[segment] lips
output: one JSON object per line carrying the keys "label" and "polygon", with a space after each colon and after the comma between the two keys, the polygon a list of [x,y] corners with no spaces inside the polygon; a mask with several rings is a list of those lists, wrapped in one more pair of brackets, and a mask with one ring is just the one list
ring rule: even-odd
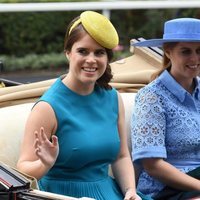
{"label": "lips", "polygon": [[81,69],[85,70],[83,71],[89,72],[93,72],[97,71],[97,68],[85,67]]}
{"label": "lips", "polygon": [[198,65],[189,65],[188,67],[193,69],[197,69],[198,67]]}

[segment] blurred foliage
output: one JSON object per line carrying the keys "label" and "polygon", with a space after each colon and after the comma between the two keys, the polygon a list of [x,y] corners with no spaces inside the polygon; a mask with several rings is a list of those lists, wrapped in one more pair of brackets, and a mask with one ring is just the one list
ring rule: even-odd
{"label": "blurred foliage", "polygon": [[[51,71],[60,70],[64,70],[68,68],[68,61],[64,54],[65,53],[50,53],[46,54],[28,54],[23,57],[19,57],[12,55],[13,56],[4,55],[0,55],[0,60],[3,64],[3,68],[0,68],[1,73],[2,72],[9,72],[21,70],[27,70],[34,71],[40,69],[48,69]],[[130,51],[124,50],[120,51],[114,51],[114,56],[112,62],[116,61],[117,60],[125,58],[131,55]]]}
{"label": "blurred foliage", "polygon": [[[18,12],[0,13],[0,55],[4,55],[7,55],[6,64],[6,70],[12,70],[15,68],[19,69],[34,68],[47,68],[53,65],[60,65],[55,55],[60,55],[63,51],[64,38],[66,29],[69,22],[83,11],[63,11],[61,12]],[[149,10],[143,9],[137,10],[111,10],[111,21],[118,31],[120,38],[120,43],[123,47],[123,50],[115,52],[115,60],[120,59],[129,54],[130,40],[134,38],[142,37],[146,39],[162,37],[163,27],[164,22],[167,20],[179,17],[191,17],[200,18],[200,9],[165,9],[161,10],[147,9]],[[50,0],[25,0],[23,2],[50,2]],[[0,2],[22,2],[22,0],[0,0]],[[49,54],[52,59],[45,56]],[[63,58],[58,57],[63,63]],[[0,56],[0,60],[3,58]]]}
{"label": "blurred foliage", "polygon": [[52,71],[59,68],[60,69],[64,69],[68,67],[68,61],[65,56],[64,53],[56,54],[58,53],[50,53],[48,54],[39,55],[35,54],[27,54],[26,56],[22,57],[10,56],[4,55],[0,56],[0,59],[3,63],[3,67],[2,71],[6,71],[6,72],[18,70],[30,70],[47,69],[51,69]]}
{"label": "blurred foliage", "polygon": [[175,18],[184,17],[190,17],[199,18],[200,20],[200,10],[198,9],[161,9],[157,10],[151,9],[145,10],[147,9],[143,9],[139,10],[134,10],[118,11],[112,10],[111,20],[118,32],[120,37],[120,43],[126,46],[130,44],[130,40],[134,38],[138,38],[142,37],[146,39],[163,37],[162,36],[163,32],[163,26],[165,21]]}
{"label": "blurred foliage", "polygon": [[67,25],[71,19],[80,14],[80,12],[31,12],[25,13],[1,13],[0,16],[1,20],[0,21],[0,54],[8,54],[12,55],[21,56],[31,53],[40,54],[54,52],[61,52],[63,49],[65,30],[67,27]]}

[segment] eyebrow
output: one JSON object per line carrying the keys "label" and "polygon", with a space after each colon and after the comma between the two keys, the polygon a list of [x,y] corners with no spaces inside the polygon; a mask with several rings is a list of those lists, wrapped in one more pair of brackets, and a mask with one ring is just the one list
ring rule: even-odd
{"label": "eyebrow", "polygon": [[[106,49],[102,47],[103,48],[98,48],[94,50],[96,51],[106,51]],[[78,51],[80,49],[86,49],[87,50],[91,48],[83,47],[77,47]]]}

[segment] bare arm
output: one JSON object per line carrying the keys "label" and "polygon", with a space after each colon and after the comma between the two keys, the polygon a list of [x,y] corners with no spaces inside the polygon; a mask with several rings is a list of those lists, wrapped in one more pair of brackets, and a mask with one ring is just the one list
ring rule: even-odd
{"label": "bare arm", "polygon": [[171,187],[178,189],[187,191],[194,190],[199,190],[200,192],[200,180],[194,178],[180,171],[170,164],[162,159],[158,159],[152,158],[154,159],[143,159],[142,163],[144,168],[150,176],[151,176],[157,179],[161,182]]}
{"label": "bare arm", "polygon": [[[50,105],[44,102],[39,102],[33,109],[29,116],[26,124],[25,129],[24,137],[22,142],[20,156],[17,164],[17,168],[24,173],[28,174],[38,179],[39,179],[48,172],[48,171],[53,165],[56,159],[58,153],[58,149],[57,136],[52,136],[55,133],[57,123],[56,120],[55,115]],[[52,137],[52,143],[49,139]]]}
{"label": "bare arm", "polygon": [[112,168],[113,174],[115,178],[120,186],[121,189],[125,196],[125,199],[128,200],[141,199],[136,195],[135,182],[135,177],[133,165],[131,159],[129,149],[128,151],[127,137],[125,125],[125,114],[123,102],[120,95],[118,93],[119,108],[118,127],[121,145],[120,146],[120,152],[116,161],[112,164]]}

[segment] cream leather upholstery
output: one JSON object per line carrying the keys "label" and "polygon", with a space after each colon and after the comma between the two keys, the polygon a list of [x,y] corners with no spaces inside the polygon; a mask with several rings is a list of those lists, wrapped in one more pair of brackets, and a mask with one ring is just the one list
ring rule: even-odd
{"label": "cream leather upholstery", "polygon": [[26,120],[31,110],[33,103],[27,103],[25,104],[20,104],[18,105],[1,108],[0,109],[0,157],[0,161],[11,166],[12,167],[16,167],[16,163],[18,159],[19,155],[20,146],[22,139],[24,131]]}
{"label": "cream leather upholstery", "polygon": [[[19,155],[20,147],[20,143],[21,143],[24,131],[26,120],[29,114],[34,103],[24,103],[26,104],[22,104],[11,106],[0,108],[0,157],[0,161],[11,166],[12,167],[16,167],[16,163],[18,159]],[[129,148],[131,152],[130,128],[131,111],[132,111],[134,104],[135,93],[121,93],[122,98],[124,103],[125,109],[126,123],[128,138]]]}

